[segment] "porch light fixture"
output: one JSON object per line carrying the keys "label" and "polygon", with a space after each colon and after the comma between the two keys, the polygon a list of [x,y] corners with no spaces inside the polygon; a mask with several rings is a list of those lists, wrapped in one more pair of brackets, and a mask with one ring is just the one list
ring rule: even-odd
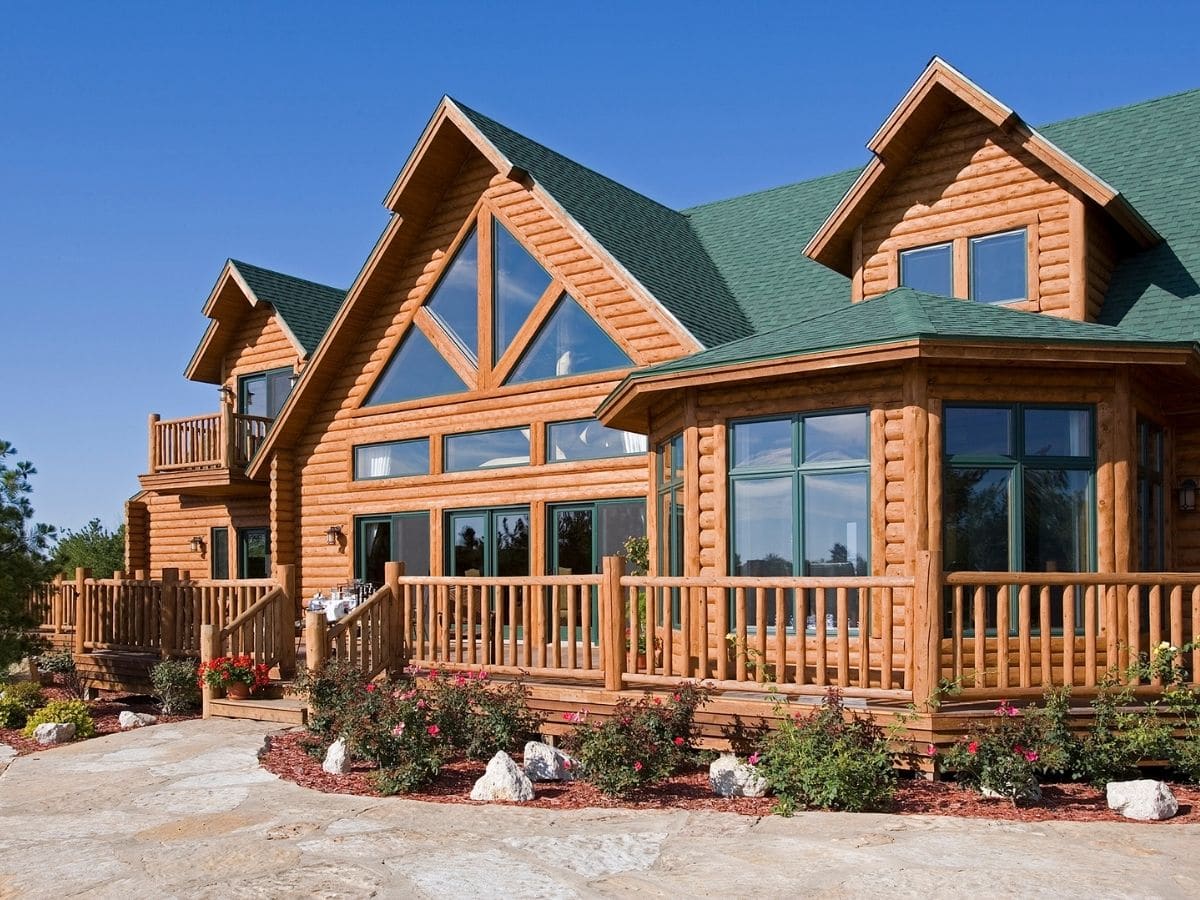
{"label": "porch light fixture", "polygon": [[339,525],[332,525],[325,531],[326,541],[327,545],[334,546],[338,544],[343,534],[342,527]]}
{"label": "porch light fixture", "polygon": [[203,554],[205,547],[205,542],[201,536],[196,536],[190,539],[189,546],[191,552]]}
{"label": "porch light fixture", "polygon": [[236,393],[227,385],[221,385],[218,389],[218,393],[221,401],[224,402],[232,403]]}
{"label": "porch light fixture", "polygon": [[1197,483],[1195,479],[1188,478],[1182,481],[1178,490],[1178,507],[1180,511],[1187,512],[1192,512],[1196,510]]}

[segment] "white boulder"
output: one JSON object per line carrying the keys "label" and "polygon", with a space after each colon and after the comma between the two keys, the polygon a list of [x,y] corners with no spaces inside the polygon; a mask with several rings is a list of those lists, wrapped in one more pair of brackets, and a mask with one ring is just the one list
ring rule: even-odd
{"label": "white boulder", "polygon": [[156,724],[157,720],[153,715],[137,713],[126,709],[119,714],[119,724],[122,729],[128,729],[146,726]]}
{"label": "white boulder", "polygon": [[768,788],[766,780],[757,772],[756,768],[740,761],[734,753],[723,753],[719,758],[711,763],[709,769],[709,784],[714,793],[723,797],[761,797],[766,795]]}
{"label": "white boulder", "polygon": [[470,799],[480,801],[526,802],[535,798],[531,781],[522,770],[507,753],[499,751],[489,762],[484,775],[475,784],[470,795]]}
{"label": "white boulder", "polygon": [[1106,785],[1107,806],[1127,818],[1145,821],[1154,821],[1172,818],[1178,811],[1178,802],[1169,788],[1165,783],[1151,779],[1141,779],[1121,782],[1111,782]]}
{"label": "white boulder", "polygon": [[330,745],[326,753],[322,766],[323,771],[330,774],[340,775],[349,773],[351,769],[351,762],[347,744],[345,738],[339,738]]}
{"label": "white boulder", "polygon": [[76,726],[72,723],[45,723],[37,726],[34,732],[34,739],[41,745],[55,745],[72,741],[76,734]]}
{"label": "white boulder", "polygon": [[523,755],[523,766],[525,775],[532,781],[571,781],[575,779],[579,764],[570,756],[564,752],[543,742],[530,741],[525,744]]}

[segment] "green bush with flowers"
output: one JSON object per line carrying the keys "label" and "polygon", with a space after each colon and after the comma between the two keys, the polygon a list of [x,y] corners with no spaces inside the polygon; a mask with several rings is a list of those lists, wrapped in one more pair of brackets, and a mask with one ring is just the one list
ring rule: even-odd
{"label": "green bush with flowers", "polygon": [[581,769],[580,776],[609,797],[627,797],[638,789],[664,780],[679,770],[693,752],[695,711],[707,701],[708,691],[695,682],[683,682],[667,701],[648,695],[636,700],[621,699],[615,706],[607,721],[590,720],[586,711],[565,714],[564,719],[577,727],[564,739],[564,749],[578,761]]}
{"label": "green bush with flowers", "polygon": [[265,664],[256,664],[252,657],[245,655],[228,657],[218,657],[206,662],[201,663],[197,670],[197,684],[202,687],[207,686],[214,689],[225,689],[234,683],[246,684],[252,692],[270,684],[269,667]]}

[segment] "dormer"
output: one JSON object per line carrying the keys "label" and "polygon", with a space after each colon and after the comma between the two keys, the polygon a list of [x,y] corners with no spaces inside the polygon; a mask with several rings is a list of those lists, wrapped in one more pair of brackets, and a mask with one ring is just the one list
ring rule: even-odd
{"label": "dormer", "polygon": [[870,162],[804,250],[808,256],[851,278],[852,301],[866,300],[905,285],[925,292],[1085,321],[1097,319],[1115,263],[1123,255],[1158,242],[1159,236],[1119,192],[1029,126],[1016,113],[936,57],[868,143]]}

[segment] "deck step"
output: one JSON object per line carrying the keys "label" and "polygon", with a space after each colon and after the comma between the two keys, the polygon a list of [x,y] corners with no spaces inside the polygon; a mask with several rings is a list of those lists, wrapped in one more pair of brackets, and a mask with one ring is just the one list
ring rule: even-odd
{"label": "deck step", "polygon": [[307,705],[301,700],[288,698],[274,699],[260,699],[254,698],[242,701],[229,700],[222,698],[211,701],[210,709],[213,716],[231,718],[241,718],[295,725],[305,725],[307,721]]}

